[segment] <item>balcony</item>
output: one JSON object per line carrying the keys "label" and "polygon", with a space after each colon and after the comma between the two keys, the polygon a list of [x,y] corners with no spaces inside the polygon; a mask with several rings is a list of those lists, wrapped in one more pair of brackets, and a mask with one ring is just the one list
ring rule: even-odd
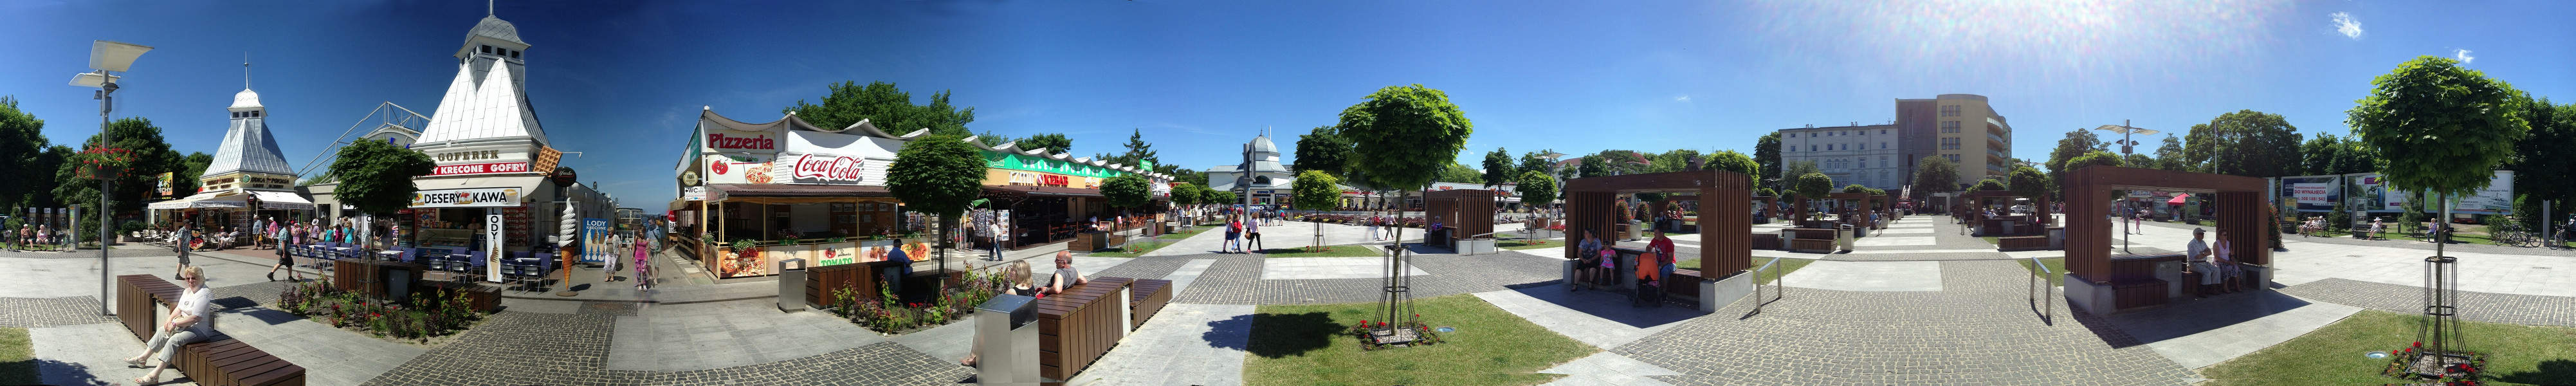
{"label": "balcony", "polygon": [[2009,160],[2012,158],[2007,155],[1997,150],[1989,148],[1986,152],[1995,159],[2000,160]]}
{"label": "balcony", "polygon": [[1994,145],[1991,147],[2002,147],[2009,144],[2009,141],[2002,137],[1989,132],[1986,136],[1990,139],[1990,143]]}

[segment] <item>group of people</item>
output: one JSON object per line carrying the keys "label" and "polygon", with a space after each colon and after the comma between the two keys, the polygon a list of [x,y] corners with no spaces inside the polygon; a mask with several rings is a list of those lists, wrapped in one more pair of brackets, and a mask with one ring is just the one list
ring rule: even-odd
{"label": "group of people", "polygon": [[1662,229],[1655,229],[1653,238],[1632,265],[1621,262],[1613,243],[1603,241],[1594,230],[1585,230],[1583,239],[1577,246],[1576,275],[1568,290],[1615,288],[1622,270],[1632,270],[1637,279],[1631,305],[1661,307],[1663,299],[1662,279],[1670,277],[1676,269],[1677,260],[1674,243]]}
{"label": "group of people", "polygon": [[1398,236],[1397,231],[1399,219],[1391,216],[1373,215],[1361,219],[1373,241],[1384,241]]}
{"label": "group of people", "polygon": [[17,230],[13,232],[5,232],[10,239],[9,244],[14,252],[41,245],[46,246],[53,246],[56,251],[72,251],[71,245],[70,229],[60,229],[52,228],[48,223],[39,225],[23,225]]}
{"label": "group of people", "polygon": [[[2219,284],[2222,293],[2233,293],[2245,290],[2245,284],[2242,279],[2243,271],[2234,258],[2227,236],[2230,232],[2224,227],[2218,231],[2218,240],[2214,246],[2204,240],[2205,230],[2201,228],[2193,228],[2193,240],[2186,245],[2186,259],[2195,262],[2188,268],[2198,271],[2204,283],[2214,282]],[[2188,270],[2183,273],[2187,275],[2195,273]]]}
{"label": "group of people", "polygon": [[1221,246],[1221,253],[1251,253],[1262,250],[1260,242],[1262,222],[1266,221],[1257,218],[1247,222],[1243,216],[1229,216],[1225,231],[1225,242]]}

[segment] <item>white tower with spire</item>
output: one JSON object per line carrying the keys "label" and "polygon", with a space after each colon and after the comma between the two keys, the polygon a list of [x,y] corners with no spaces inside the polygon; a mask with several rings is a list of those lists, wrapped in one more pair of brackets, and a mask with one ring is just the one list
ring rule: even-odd
{"label": "white tower with spire", "polygon": [[268,114],[257,93],[250,88],[249,75],[249,63],[245,61],[245,89],[235,95],[232,103],[227,109],[230,115],[229,127],[210,163],[203,174],[195,177],[201,179],[201,192],[221,192],[236,193],[249,190],[290,191],[294,187],[295,171],[286,163],[275,137],[269,131],[265,123]]}

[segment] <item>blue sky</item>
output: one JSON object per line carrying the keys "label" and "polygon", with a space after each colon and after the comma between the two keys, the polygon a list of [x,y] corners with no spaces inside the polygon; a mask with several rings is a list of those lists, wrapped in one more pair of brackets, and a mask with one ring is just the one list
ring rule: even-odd
{"label": "blue sky", "polygon": [[[1077,155],[1114,151],[1132,129],[1141,129],[1167,162],[1203,169],[1233,158],[1229,151],[1266,128],[1276,129],[1282,147],[1381,86],[1419,83],[1446,91],[1477,126],[1460,159],[1470,164],[1498,145],[1519,152],[1548,148],[1579,154],[1602,150],[1749,149],[1755,137],[1783,127],[1890,122],[1894,99],[1953,93],[1984,94],[2017,128],[2014,156],[2039,160],[2066,130],[2130,121],[2138,127],[2176,131],[2243,108],[2282,114],[2304,132],[2346,133],[2342,113],[2369,90],[2369,80],[2418,55],[2470,56],[2470,66],[2540,96],[2576,100],[2576,2],[1804,2],[1640,2],[1608,7],[1531,2],[1225,2],[1105,1],[740,3],[659,1],[598,3],[502,1],[496,14],[517,24],[528,43],[530,97],[557,147],[587,154],[564,161],[634,207],[657,209],[675,194],[670,170],[701,106],[738,119],[766,121],[797,99],[817,100],[830,81],[894,81],[920,99],[944,89],[980,115],[970,128],[1016,136],[1052,131],[1071,135]],[[85,68],[88,43],[99,38],[155,46],[127,78],[116,115],[152,117],[179,150],[212,152],[224,128],[229,95],[240,90],[244,53],[290,162],[300,168],[381,101],[432,112],[454,70],[453,52],[485,9],[483,2],[200,3],[0,1],[0,94],[16,95],[58,144],[95,134],[95,101],[65,81]]]}

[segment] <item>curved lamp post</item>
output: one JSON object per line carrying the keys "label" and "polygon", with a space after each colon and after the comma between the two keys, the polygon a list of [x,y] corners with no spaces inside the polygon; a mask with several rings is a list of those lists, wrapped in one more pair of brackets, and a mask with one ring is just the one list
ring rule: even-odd
{"label": "curved lamp post", "polygon": [[[95,71],[77,74],[70,84],[75,86],[100,88],[93,96],[100,104],[101,123],[100,146],[105,147],[112,143],[112,134],[109,130],[109,117],[112,107],[112,93],[119,88],[116,82],[119,78],[112,73],[128,71],[133,61],[154,47],[103,40],[94,40],[88,67]],[[112,275],[108,267],[108,242],[111,236],[110,221],[114,213],[109,203],[112,196],[112,179],[102,175],[100,179],[100,203],[99,207],[101,219],[99,226],[101,286],[100,294],[102,315],[113,315],[108,305],[109,282]]]}

